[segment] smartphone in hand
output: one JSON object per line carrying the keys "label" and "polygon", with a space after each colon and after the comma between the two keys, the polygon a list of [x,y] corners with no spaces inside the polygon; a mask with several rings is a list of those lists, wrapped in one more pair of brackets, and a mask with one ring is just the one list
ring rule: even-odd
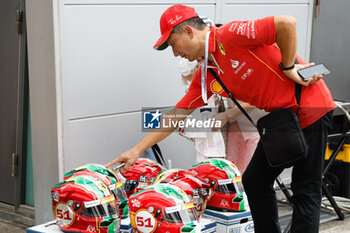
{"label": "smartphone in hand", "polygon": [[297,71],[299,75],[300,76],[302,77],[304,81],[306,81],[311,78],[312,78],[315,73],[319,75],[325,75],[330,73],[330,72],[323,64],[320,64],[313,66],[302,69],[301,69]]}

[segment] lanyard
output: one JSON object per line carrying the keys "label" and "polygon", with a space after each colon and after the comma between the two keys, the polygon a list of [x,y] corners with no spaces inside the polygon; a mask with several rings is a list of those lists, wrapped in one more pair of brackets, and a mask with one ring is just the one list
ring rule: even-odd
{"label": "lanyard", "polygon": [[203,62],[202,60],[201,73],[201,87],[202,97],[204,104],[204,106],[208,106],[207,89],[207,72],[208,56],[209,44],[209,40],[210,30],[209,30],[206,35],[205,50],[205,58]]}

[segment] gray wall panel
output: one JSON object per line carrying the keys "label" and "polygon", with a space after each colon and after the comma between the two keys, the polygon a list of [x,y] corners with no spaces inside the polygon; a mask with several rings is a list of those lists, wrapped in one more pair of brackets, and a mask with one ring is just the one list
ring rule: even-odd
{"label": "gray wall panel", "polygon": [[[160,36],[159,23],[160,14],[170,5],[65,5],[61,4],[61,40],[63,89],[68,93],[64,98],[65,106],[69,119],[81,118],[88,116],[97,116],[139,110],[143,107],[154,106],[170,106],[175,104],[182,96],[184,92],[180,80],[180,75],[178,69],[178,58],[174,58],[171,49],[159,52],[153,49],[153,45]],[[195,5],[199,13],[213,18],[215,11],[214,5]]]}
{"label": "gray wall panel", "polygon": [[[119,156],[119,154],[129,149],[147,133],[141,132],[141,121],[139,112],[138,113],[126,114],[82,120],[74,120],[69,122],[69,148],[66,154],[65,161],[65,171],[69,170],[86,163],[97,163],[104,164]],[[195,162],[195,151],[193,142],[190,141],[174,133],[159,144],[166,160],[171,159],[173,167],[188,168]]]}
{"label": "gray wall panel", "polygon": [[321,1],[320,14],[319,16],[314,18],[313,39],[312,41],[311,54],[312,61],[325,64],[331,72],[331,74],[324,77],[324,79],[332,94],[334,99],[345,101],[350,101],[350,68],[349,64],[350,56],[350,32],[349,28],[350,16],[349,12],[350,10],[350,1],[346,0],[337,0],[333,1]]}
{"label": "gray wall panel", "polygon": [[32,140],[32,152],[33,166],[34,188],[35,220],[37,224],[53,219],[50,193],[51,187],[59,181],[59,160],[58,131],[58,124],[57,120],[58,116],[56,102],[57,94],[56,90],[55,67],[55,58],[53,38],[53,6],[51,1],[43,0],[26,1],[26,11],[28,35],[28,63],[30,86],[31,128]]}

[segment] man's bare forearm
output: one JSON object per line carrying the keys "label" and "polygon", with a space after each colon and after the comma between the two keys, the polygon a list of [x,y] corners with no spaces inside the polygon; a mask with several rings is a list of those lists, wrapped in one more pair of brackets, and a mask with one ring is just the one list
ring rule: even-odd
{"label": "man's bare forearm", "polygon": [[282,57],[282,63],[285,67],[289,67],[293,65],[295,60],[297,47],[297,43],[296,20],[291,16],[275,16],[274,20],[275,24],[276,36],[276,42],[281,51]]}

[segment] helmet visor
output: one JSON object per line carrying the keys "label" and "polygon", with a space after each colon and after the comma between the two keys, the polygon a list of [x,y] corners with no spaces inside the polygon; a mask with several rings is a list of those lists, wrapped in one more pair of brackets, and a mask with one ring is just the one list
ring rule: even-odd
{"label": "helmet visor", "polygon": [[206,202],[202,197],[198,196],[193,198],[193,202],[195,207],[196,213],[197,218],[200,218],[206,207]]}
{"label": "helmet visor", "polygon": [[[164,219],[166,222],[173,223],[182,223],[186,224],[191,223],[197,220],[196,214],[194,208],[192,207],[193,208],[182,209],[170,207],[171,208],[165,208]],[[191,205],[193,206],[192,202]]]}
{"label": "helmet visor", "polygon": [[216,191],[220,192],[221,193],[225,193],[230,194],[235,193],[240,194],[238,193],[243,193],[244,191],[243,185],[241,181],[241,177],[235,177],[234,179],[220,180],[218,180],[218,185]]}
{"label": "helmet visor", "polygon": [[123,183],[120,181],[118,181],[118,182],[110,186],[109,187],[109,188],[116,198],[116,199],[121,200],[127,199],[126,198],[126,194],[123,188]]}
{"label": "helmet visor", "polygon": [[88,217],[98,217],[111,216],[116,214],[117,212],[117,208],[114,197],[112,195],[101,200],[86,202],[84,207],[82,210],[81,214]]}

